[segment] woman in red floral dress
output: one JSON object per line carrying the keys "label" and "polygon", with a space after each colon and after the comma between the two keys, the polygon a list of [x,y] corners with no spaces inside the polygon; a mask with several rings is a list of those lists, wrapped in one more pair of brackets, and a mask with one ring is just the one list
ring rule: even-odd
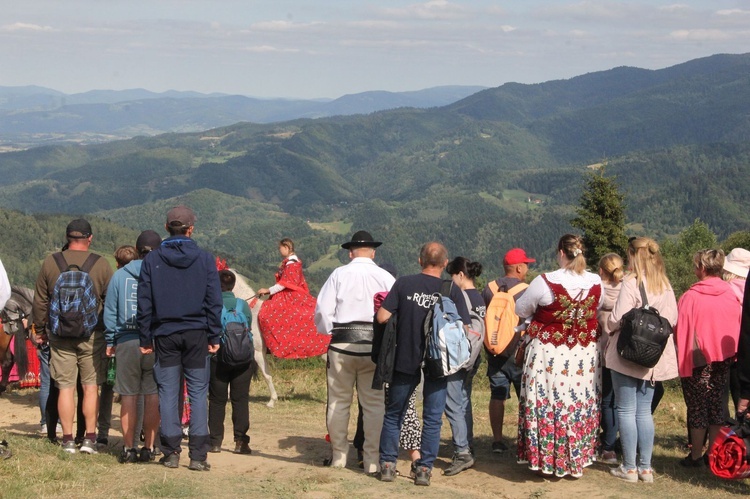
{"label": "woman in red floral dress", "polygon": [[302,263],[294,252],[294,244],[291,239],[285,238],[279,242],[279,251],[283,259],[276,274],[276,285],[258,290],[258,296],[270,295],[270,299],[263,303],[258,314],[258,324],[266,346],[275,357],[293,359],[304,358],[321,355],[327,352],[330,336],[318,334],[313,319],[316,303],[315,297],[311,296],[302,271]]}
{"label": "woman in red floral dress", "polygon": [[559,239],[557,257],[560,268],[556,271],[543,274],[534,279],[516,305],[516,313],[522,317],[533,317],[527,330],[519,407],[518,461],[546,475],[581,477],[584,469],[594,461],[600,415],[600,375],[601,363],[597,340],[599,336],[596,314],[601,295],[601,280],[598,275],[587,271],[582,242],[579,236],[568,234]]}

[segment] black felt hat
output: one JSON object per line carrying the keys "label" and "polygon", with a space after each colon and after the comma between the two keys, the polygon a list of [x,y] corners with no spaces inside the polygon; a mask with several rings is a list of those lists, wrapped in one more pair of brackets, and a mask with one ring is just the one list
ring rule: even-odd
{"label": "black felt hat", "polygon": [[358,231],[352,236],[351,241],[342,244],[341,247],[347,249],[362,247],[370,247],[375,248],[381,245],[383,243],[374,241],[372,237],[368,232],[364,231]]}

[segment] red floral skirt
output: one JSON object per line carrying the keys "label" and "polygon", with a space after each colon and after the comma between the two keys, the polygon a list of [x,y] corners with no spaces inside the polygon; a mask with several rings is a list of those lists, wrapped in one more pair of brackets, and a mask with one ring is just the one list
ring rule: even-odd
{"label": "red floral skirt", "polygon": [[268,349],[275,357],[289,359],[301,359],[321,355],[327,352],[331,336],[318,333],[314,324],[314,316],[316,300],[312,295],[286,289],[275,294],[268,300],[263,303],[258,314],[258,324],[265,344]]}

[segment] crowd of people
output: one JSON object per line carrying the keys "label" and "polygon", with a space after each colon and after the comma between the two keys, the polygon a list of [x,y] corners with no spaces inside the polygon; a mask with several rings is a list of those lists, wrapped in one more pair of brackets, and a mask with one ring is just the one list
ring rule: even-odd
{"label": "crowd of people", "polygon": [[[351,260],[331,273],[316,299],[310,296],[292,240],[284,238],[278,243],[282,261],[273,287],[260,289],[257,294],[274,296],[263,304],[258,318],[270,351],[279,357],[294,358],[326,354],[327,393],[326,423],[331,446],[330,467],[348,467],[350,415],[355,395],[360,415],[354,442],[363,471],[386,482],[395,480],[400,450],[408,451],[415,485],[429,486],[438,452],[444,413],[450,425],[454,455],[444,474],[450,477],[472,467],[476,459],[473,420],[472,384],[484,357],[491,393],[488,411],[492,434],[491,453],[508,453],[513,436],[503,436],[506,402],[514,391],[518,398],[517,460],[542,475],[582,477],[584,468],[596,461],[612,465],[611,476],[630,482],[653,482],[652,456],[655,432],[653,416],[664,381],[680,377],[686,404],[690,454],[679,462],[686,467],[704,466],[706,455],[728,413],[729,392],[737,412],[746,410],[750,393],[750,370],[740,358],[750,355],[750,320],[745,283],[750,265],[750,251],[738,247],[727,255],[717,248],[698,251],[693,260],[697,282],[677,301],[656,241],[647,237],[630,238],[623,257],[613,253],[601,256],[598,272],[588,271],[582,238],[568,233],[559,239],[556,252],[557,270],[541,273],[526,284],[529,265],[536,262],[521,248],[508,249],[503,258],[504,275],[489,281],[481,293],[476,287],[483,265],[460,255],[450,260],[444,244],[425,242],[418,255],[420,273],[398,277],[393,266],[375,264],[376,249],[383,244],[361,230],[341,245]],[[134,245],[116,249],[117,271],[90,249],[94,231],[85,219],[72,220],[67,227],[65,248],[45,258],[36,283],[30,334],[48,365],[48,389],[43,389],[42,418],[49,439],[58,443],[58,420],[63,451],[93,453],[108,443],[113,393],[119,394],[123,446],[118,458],[121,463],[150,462],[161,454],[160,462],[169,469],[180,466],[184,398],[189,409],[189,470],[209,471],[208,453],[222,451],[226,404],[231,400],[234,453],[251,454],[248,393],[255,366],[251,359],[237,363],[225,360],[228,313],[233,315],[252,344],[251,311],[244,299],[233,295],[236,276],[191,239],[197,217],[189,207],[179,206],[168,211],[165,227],[170,236],[164,240],[154,231],[142,231]],[[500,352],[474,345],[472,356],[458,372],[438,378],[423,372],[426,317],[441,295],[452,299],[467,335],[481,335],[488,307],[499,292],[511,296],[518,324],[509,342]],[[655,366],[645,367],[624,358],[617,347],[627,312],[648,304],[675,329]],[[6,301],[7,276],[0,263],[0,301]],[[105,381],[109,365],[116,371],[113,387]],[[414,402],[420,386],[422,403],[421,419]]]}

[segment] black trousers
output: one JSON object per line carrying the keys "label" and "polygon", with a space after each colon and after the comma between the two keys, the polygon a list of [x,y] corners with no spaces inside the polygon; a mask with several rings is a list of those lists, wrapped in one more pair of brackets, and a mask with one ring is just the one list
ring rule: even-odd
{"label": "black trousers", "polygon": [[[50,442],[57,442],[56,428],[59,417],[58,405],[60,390],[56,386],[55,380],[50,378],[50,388],[45,411],[45,419],[47,422],[47,436]],[[77,392],[78,396],[76,418],[76,430],[75,437],[77,441],[82,441],[85,436],[85,420],[83,414],[83,388],[80,382],[80,376],[77,381]]]}
{"label": "black trousers", "polygon": [[224,422],[227,403],[231,398],[234,441],[250,442],[247,434],[249,430],[249,391],[252,375],[252,370],[250,365],[240,368],[229,368],[217,361],[215,357],[210,361],[210,368],[208,420],[211,446],[221,446],[224,438]]}

